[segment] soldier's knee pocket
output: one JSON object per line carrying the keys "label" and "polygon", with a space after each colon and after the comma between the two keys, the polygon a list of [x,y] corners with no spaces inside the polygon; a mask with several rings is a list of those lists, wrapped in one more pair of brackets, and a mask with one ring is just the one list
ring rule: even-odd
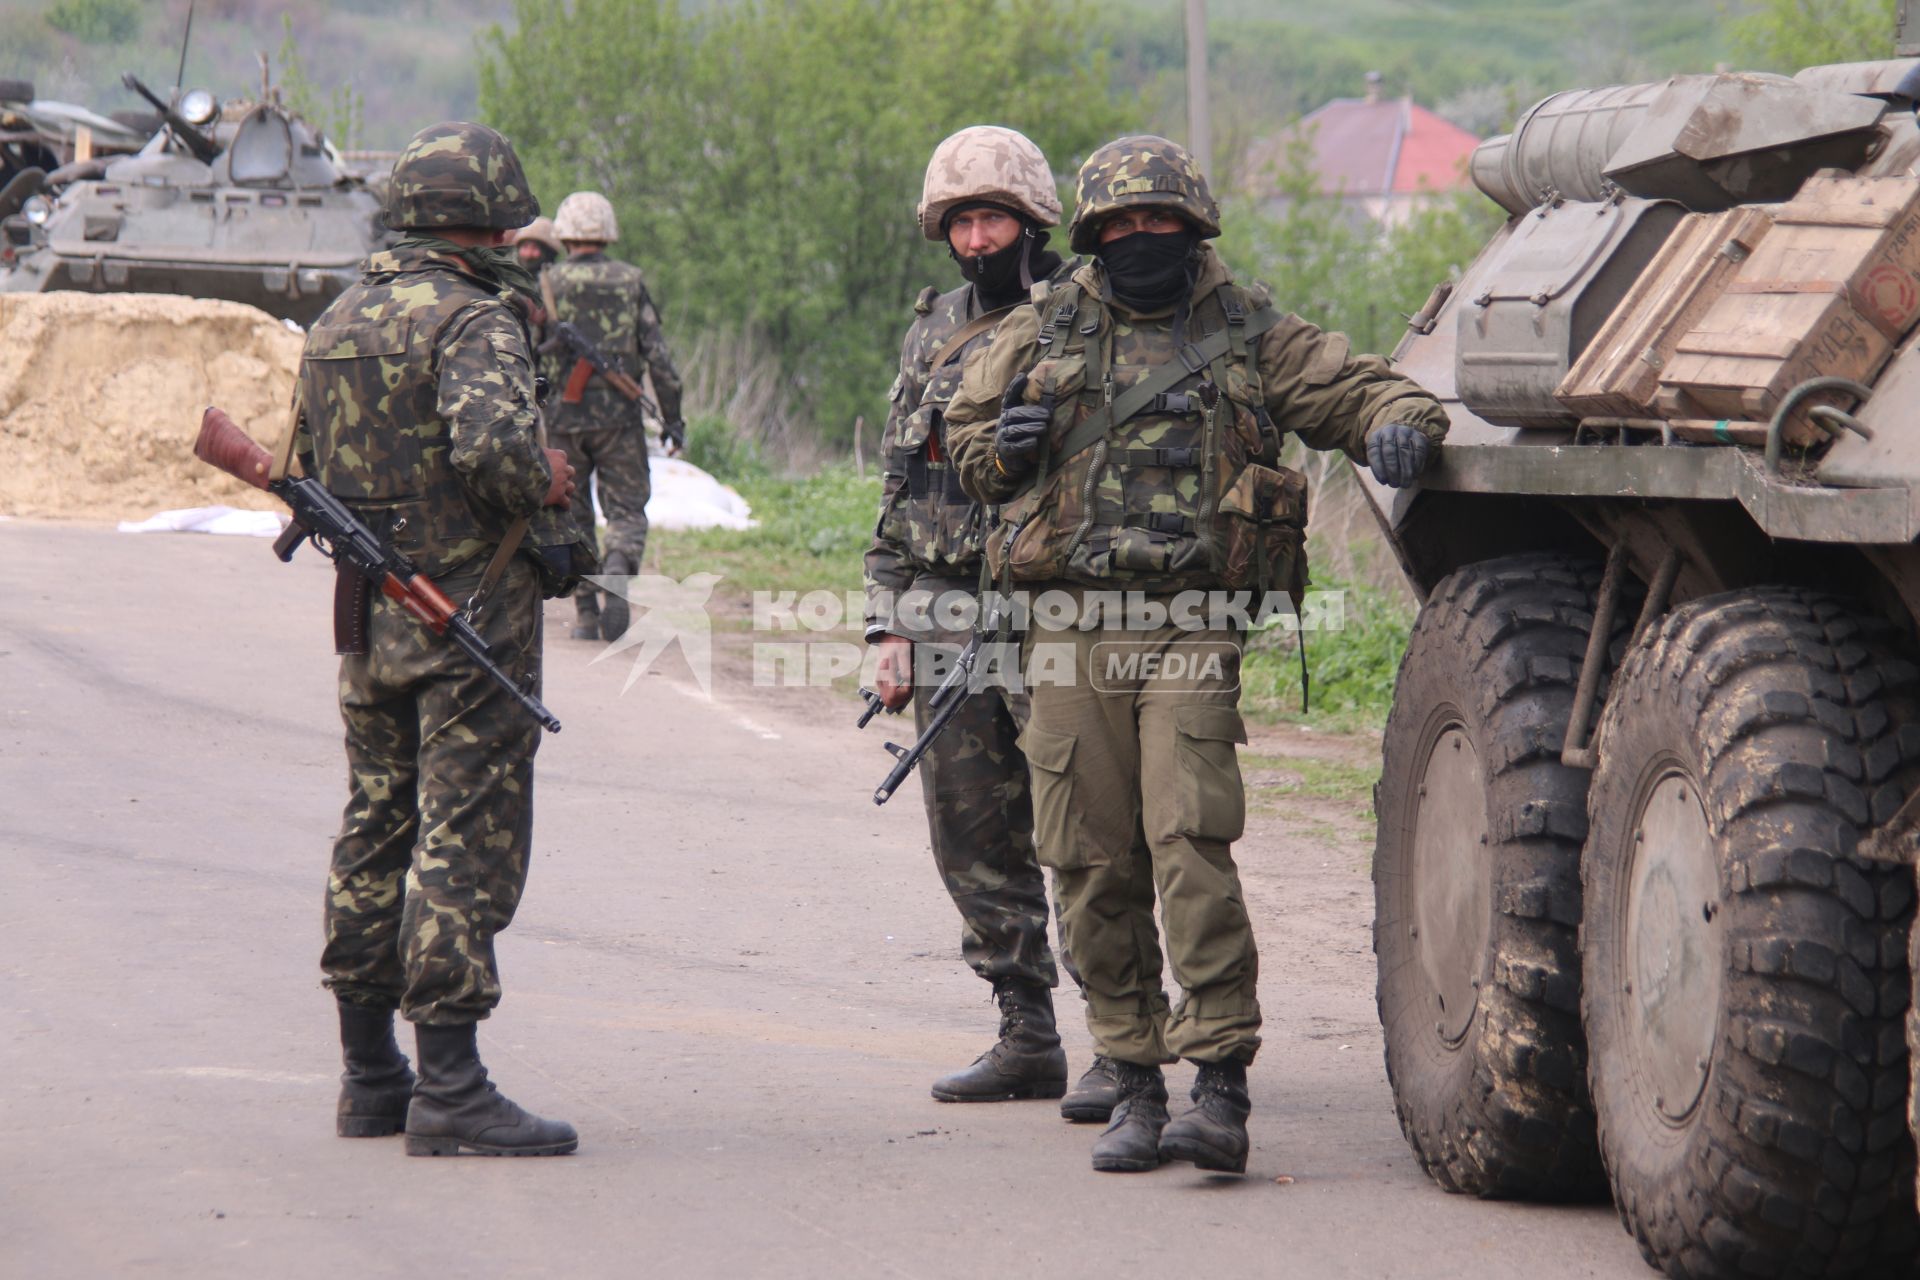
{"label": "soldier's knee pocket", "polygon": [[1247,742],[1243,719],[1234,707],[1219,705],[1196,705],[1181,708],[1176,712],[1177,750],[1177,775],[1172,781],[1172,826],[1175,836],[1229,842],[1241,838],[1246,814],[1244,792],[1235,746]]}
{"label": "soldier's knee pocket", "polygon": [[1076,796],[1073,761],[1077,739],[1073,736],[1029,726],[1019,741],[1030,767],[1033,792],[1034,838],[1038,860],[1045,866],[1061,870],[1072,870],[1092,866],[1107,861],[1095,841],[1088,838],[1087,824],[1080,808],[1090,797]]}

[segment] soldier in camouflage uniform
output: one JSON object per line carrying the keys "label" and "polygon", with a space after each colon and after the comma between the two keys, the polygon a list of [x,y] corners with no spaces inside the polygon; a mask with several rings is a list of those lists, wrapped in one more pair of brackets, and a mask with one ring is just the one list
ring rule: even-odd
{"label": "soldier in camouflage uniform", "polygon": [[[481,596],[473,622],[510,676],[537,689],[541,666],[541,602],[592,566],[572,564],[571,471],[559,451],[542,449],[523,308],[532,285],[503,239],[539,209],[508,141],[480,124],[448,123],[419,132],[394,166],[385,219],[406,237],[367,260],[362,275],[310,328],[300,372],[300,465],[457,601]],[[533,760],[541,729],[513,699],[395,603],[363,594],[342,620],[340,690],[351,792],[334,850],[326,900],[323,969],[339,1003],[345,1071],[336,1127],[341,1136],[382,1136],[406,1128],[408,1154],[562,1154],[577,1147],[574,1129],[527,1113],[494,1090],[477,1055],[476,1026],[501,998],[493,943],[513,917],[528,873]],[[394,1008],[417,1026],[417,1081],[393,1039]]]}
{"label": "soldier in camouflage uniform", "polygon": [[[1060,206],[1047,161],[1032,141],[1010,129],[978,125],[955,133],[936,148],[928,167],[917,217],[926,238],[946,242],[966,282],[942,295],[930,286],[919,296],[903,348],[883,442],[886,465],[880,516],[866,562],[867,640],[879,648],[876,680],[886,705],[899,709],[911,697],[922,729],[930,713],[926,699],[943,677],[932,665],[966,642],[966,632],[941,627],[939,602],[972,597],[978,583],[985,512],[961,491],[946,457],[942,413],[968,356],[984,348],[996,326],[1039,280],[1064,279],[1068,269],[1046,246],[1048,228],[1058,225]],[[1015,741],[1025,715],[1024,699],[1001,688],[970,698],[922,762],[921,777],[936,864],[962,919],[962,956],[993,988],[1002,1013],[999,1038],[973,1065],[935,1081],[932,1095],[945,1102],[1060,1097],[1066,1092],[1066,1066],[1050,998],[1058,976],[1048,943],[1045,880],[1034,856],[1027,765]],[[1111,1106],[1111,1079],[1096,1069],[1065,1107],[1073,1118],[1104,1119]]]}
{"label": "soldier in camouflage uniform", "polygon": [[[629,373],[650,371],[665,436],[670,441],[684,440],[681,384],[666,345],[657,312],[639,267],[606,256],[606,245],[619,237],[611,202],[597,192],[575,192],[563,201],[555,217],[555,232],[568,249],[568,259],[547,268],[544,277],[553,323],[569,321],[608,358]],[[599,501],[607,519],[602,574],[625,577],[640,571],[647,532],[645,509],[650,491],[646,435],[640,409],[582,362],[557,353],[549,358],[549,429],[577,471],[583,491],[596,474]],[[576,639],[617,639],[631,620],[628,602],[617,593],[607,592],[604,611],[592,584],[583,583],[576,593]]]}
{"label": "soldier in camouflage uniform", "polygon": [[[1245,592],[1243,608],[1304,588],[1305,481],[1278,464],[1283,433],[1369,463],[1383,484],[1412,484],[1448,426],[1439,404],[1377,356],[1351,355],[1346,339],[1271,309],[1264,289],[1240,287],[1206,241],[1220,234],[1217,208],[1186,151],[1160,137],[1125,137],[1096,151],[1082,168],[1069,243],[1095,261],[1005,320],[947,408],[948,445],[966,491],[1002,508],[986,557],[1001,581],[1078,603],[1065,631],[1030,627],[1021,648],[1032,712],[1022,742],[1033,771],[1038,856],[1054,872],[1066,940],[1086,986],[1090,1030],[1120,1071],[1120,1101],[1092,1152],[1095,1169],[1130,1172],[1181,1159],[1215,1171],[1244,1172],[1248,1147],[1246,1069],[1260,1044],[1256,949],[1230,846],[1243,832],[1244,798],[1234,745],[1247,740],[1237,706],[1243,623],[1226,610],[1210,617],[1208,592]],[[1170,1123],[1161,1066],[1182,1057],[1198,1064],[1192,1109]],[[1156,890],[1181,1005],[1168,1008],[1154,914]],[[1099,597],[1136,592],[1131,610]]]}

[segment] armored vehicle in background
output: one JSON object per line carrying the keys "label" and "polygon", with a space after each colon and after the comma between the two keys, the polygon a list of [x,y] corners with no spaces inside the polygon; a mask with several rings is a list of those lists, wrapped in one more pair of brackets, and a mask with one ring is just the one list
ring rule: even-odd
{"label": "armored vehicle in background", "polygon": [[1675,1278],[1920,1276],[1913,1135],[1914,820],[1920,809],[1920,316],[1920,0],[1905,0],[1898,59],[1776,75],[1704,75],[1548,97],[1474,157],[1475,183],[1511,216],[1458,281],[1436,289],[1396,352],[1397,364],[1447,403],[1452,433],[1417,491],[1368,493],[1421,603],[1385,732],[1374,867],[1379,1004],[1398,1119],[1422,1166],[1447,1190],[1485,1196],[1612,1200],[1648,1261]]}
{"label": "armored vehicle in background", "polygon": [[255,103],[221,104],[201,89],[165,102],[130,75],[126,82],[154,106],[161,126],[135,154],[64,167],[0,223],[8,269],[0,279],[0,290],[173,293],[242,302],[301,324],[309,323],[358,273],[358,265],[372,249],[388,241],[377,196],[318,130],[271,98]]}

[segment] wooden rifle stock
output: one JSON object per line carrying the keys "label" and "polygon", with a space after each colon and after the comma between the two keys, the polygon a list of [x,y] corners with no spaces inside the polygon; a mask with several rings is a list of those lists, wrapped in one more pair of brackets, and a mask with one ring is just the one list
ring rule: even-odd
{"label": "wooden rifle stock", "polygon": [[258,489],[268,490],[272,463],[271,455],[219,408],[210,406],[204,411],[201,429],[192,450],[197,458]]}

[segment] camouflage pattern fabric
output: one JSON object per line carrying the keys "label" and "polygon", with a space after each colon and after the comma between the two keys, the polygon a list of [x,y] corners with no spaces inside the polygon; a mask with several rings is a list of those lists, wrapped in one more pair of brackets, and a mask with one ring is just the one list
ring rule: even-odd
{"label": "camouflage pattern fabric", "polygon": [[[1249,344],[1242,359],[1229,353],[1177,383],[1163,402],[1110,429],[1103,440],[1071,458],[1052,459],[1046,480],[1011,502],[1018,482],[996,466],[992,447],[1002,391],[1020,371],[1030,371],[1025,400],[1055,396],[1054,440],[1174,357],[1185,342],[1226,325],[1224,293],[1250,314],[1266,303],[1264,289],[1240,290],[1212,247],[1204,247],[1192,300],[1174,313],[1139,317],[1102,300],[1105,282],[1097,261],[1074,273],[1076,308],[1070,321],[1059,318],[1053,299],[1018,309],[1001,324],[987,350],[969,363],[946,415],[949,449],[964,489],[988,501],[1005,502],[1001,528],[1021,531],[1009,545],[990,537],[987,555],[995,570],[1024,582],[1063,580],[1162,591],[1221,588],[1297,588],[1303,576],[1304,483],[1278,462],[1283,432],[1293,432],[1312,448],[1343,450],[1363,462],[1367,432],[1393,422],[1415,425],[1437,442],[1446,434],[1446,414],[1422,388],[1394,373],[1383,357],[1351,354],[1347,340],[1288,315]],[[1262,558],[1269,580],[1251,581]],[[1053,325],[1054,342],[1040,341],[1046,326]],[[1212,410],[1204,393],[1218,391]]]}
{"label": "camouflage pattern fabric", "polygon": [[[1093,629],[1025,636],[1031,716],[1021,744],[1033,771],[1036,843],[1041,861],[1054,870],[1064,938],[1085,981],[1090,1029],[1104,1054],[1129,1062],[1250,1060],[1260,1044],[1256,948],[1230,847],[1243,826],[1245,799],[1234,746],[1245,739],[1238,711],[1238,635],[1173,628],[1129,631],[1110,617]],[[1142,590],[1237,587],[1246,565],[1225,546],[1176,566],[1175,557],[1205,521],[1210,496],[1190,464],[1212,457],[1220,500],[1217,529],[1266,517],[1292,538],[1300,532],[1286,522],[1304,517],[1304,495],[1277,466],[1283,433],[1363,462],[1367,432],[1394,422],[1414,425],[1438,442],[1448,422],[1435,400],[1376,356],[1351,354],[1347,340],[1289,316],[1247,344],[1243,358],[1215,362],[1175,387],[1179,397],[1117,426],[1076,459],[1057,459],[1050,478],[1003,512],[1003,518],[1087,533],[1084,545],[1054,558],[1056,577],[1027,582],[1034,592],[1125,586]],[[1189,304],[1161,316],[1136,315],[1110,303],[1097,261],[1074,275],[1079,297],[1069,339],[1043,343],[1045,301],[1015,311],[967,369],[946,414],[950,452],[967,491],[989,502],[1009,499],[1019,483],[996,467],[992,443],[1002,394],[1017,373],[1028,372],[1027,399],[1056,392],[1055,442],[1097,407],[1175,357],[1183,342],[1226,322],[1226,299],[1265,302],[1257,294],[1222,292],[1232,278],[1211,247],[1205,247]],[[1232,655],[1218,670],[1173,689],[1095,669],[1096,657],[1192,642]],[[1166,927],[1166,950],[1185,996],[1177,1013],[1165,1001],[1153,915],[1156,895]],[[1039,679],[1034,660],[1042,643],[1065,647],[1070,679]],[[1199,392],[1202,381],[1219,388],[1213,417]],[[1021,577],[1018,539],[1004,563]],[[1224,437],[1217,454],[1207,451],[1208,432]],[[1072,508],[1092,484],[1093,505]]]}
{"label": "camouflage pattern fabric", "polygon": [[[399,1009],[411,1021],[445,1026],[484,1018],[501,997],[493,940],[511,921],[525,885],[531,834],[533,761],[542,731],[529,715],[451,646],[441,642],[396,604],[378,596],[370,617],[369,654],[342,659],[339,697],[346,733],[350,796],[334,851],[325,904],[326,945],[321,959],[327,985],[343,1000]],[[538,681],[541,663],[541,602],[536,573],[527,561],[515,559],[475,623],[503,668],[519,682]],[[457,600],[477,588],[484,566],[476,564],[440,584]]]}
{"label": "camouflage pattern fabric", "polygon": [[1204,178],[1185,148],[1155,135],[1135,135],[1118,139],[1094,151],[1079,172],[1075,211],[1069,227],[1070,248],[1077,253],[1091,253],[1098,243],[1099,222],[1115,211],[1134,206],[1169,207],[1189,219],[1206,239],[1221,235],[1219,209]]}
{"label": "camouflage pattern fabric", "polygon": [[[651,373],[664,424],[677,427],[683,423],[681,382],[670,356],[658,314],[640,268],[596,252],[577,254],[547,267],[543,276],[551,286],[555,313],[553,321],[569,321],[608,357],[639,381],[643,365]],[[597,375],[588,382],[579,403],[565,404],[560,397],[573,366],[571,360],[558,353],[546,357],[545,371],[550,381],[549,428],[554,433],[639,424],[640,411]]]}
{"label": "camouflage pattern fabric", "polygon": [[[492,940],[511,918],[526,874],[533,757],[540,731],[524,710],[410,615],[377,594],[369,615],[369,653],[341,661],[341,707],[346,729],[351,795],[335,849],[326,907],[327,943],[321,963],[329,986],[348,1001],[399,1006],[415,1022],[457,1023],[482,1017],[500,997]],[[517,312],[452,261],[416,245],[371,256],[361,280],[342,293],[310,330],[300,377],[304,425],[297,442],[302,465],[458,600],[471,596],[503,531],[515,516],[532,515],[535,544],[576,539],[565,512],[541,506],[553,476],[539,447],[529,348]],[[529,556],[514,558],[475,624],[511,676],[537,684],[541,659],[540,580]]]}
{"label": "camouflage pattern fabric", "polygon": [[453,227],[511,230],[523,227],[540,214],[539,205],[513,148],[501,134],[484,125],[468,122],[446,122],[424,128],[411,139],[392,170],[384,213],[386,225],[393,229]]}
{"label": "camouflage pattern fabric", "polygon": [[[1045,879],[1034,853],[1028,770],[1016,742],[1025,717],[1025,699],[998,689],[971,696],[922,761],[922,790],[936,865],[962,920],[962,957],[987,980],[1007,977],[1056,987],[1057,969],[1048,942]],[[929,644],[955,651],[968,639],[965,633],[915,632],[895,610],[905,598],[975,592],[984,530],[984,510],[959,489],[943,452],[940,412],[957,387],[967,354],[985,348],[992,330],[983,331],[949,352],[949,340],[981,312],[974,287],[965,285],[935,298],[923,294],[905,339],[883,442],[886,465],[880,516],[866,560],[867,635],[870,642],[891,630],[915,640],[916,667],[930,661]],[[939,678],[917,670],[914,691],[916,726],[923,729],[929,713],[925,704]]]}
{"label": "camouflage pattern fabric", "polygon": [[342,293],[309,330],[300,373],[304,424],[297,446],[310,473],[427,574],[438,574],[493,549],[515,516],[535,517],[534,545],[559,545],[576,538],[564,511],[541,507],[553,475],[538,445],[538,418],[527,337],[518,314],[454,262],[422,249],[403,247],[370,256],[361,280]]}
{"label": "camouflage pattern fabric", "polygon": [[[1048,904],[1044,874],[1035,857],[1027,764],[1016,743],[1027,713],[1025,696],[989,687],[968,698],[921,762],[920,777],[936,868],[962,919],[962,958],[984,979],[1012,978],[1054,988],[1059,979],[1048,939]],[[913,703],[916,731],[923,730],[931,714],[927,701],[947,672],[936,663],[950,660],[968,640],[968,633],[930,629],[916,635]],[[932,598],[944,592],[974,593],[976,581],[927,577],[917,580],[911,591]]]}
{"label": "camouflage pattern fabric", "polygon": [[[592,427],[553,433],[552,446],[563,449],[575,470],[579,491],[576,501],[583,513],[588,512],[585,477],[598,476],[599,501],[607,520],[607,529],[598,551],[602,561],[614,553],[626,553],[637,572],[643,556],[648,530],[645,508],[650,495],[650,469],[643,433],[629,425]],[[584,584],[575,595],[590,596],[593,588]]]}

